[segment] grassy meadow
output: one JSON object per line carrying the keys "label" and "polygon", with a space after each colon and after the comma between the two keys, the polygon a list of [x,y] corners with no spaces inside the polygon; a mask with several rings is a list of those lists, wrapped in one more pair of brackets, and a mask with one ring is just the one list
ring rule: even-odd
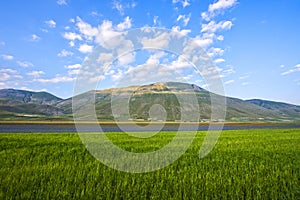
{"label": "grassy meadow", "polygon": [[[114,170],[104,165],[93,157],[84,147],[78,135],[71,133],[13,134],[9,133],[0,134],[0,199],[300,199],[300,129],[261,129],[257,130],[243,130],[223,131],[213,151],[202,160],[197,156],[206,132],[199,132],[188,150],[182,157],[166,168],[153,172],[138,174],[127,173]],[[110,139],[121,148],[135,152],[142,152],[153,151],[167,144],[174,137],[175,132],[162,132],[151,138],[147,139],[130,138],[123,133],[107,133]]]}

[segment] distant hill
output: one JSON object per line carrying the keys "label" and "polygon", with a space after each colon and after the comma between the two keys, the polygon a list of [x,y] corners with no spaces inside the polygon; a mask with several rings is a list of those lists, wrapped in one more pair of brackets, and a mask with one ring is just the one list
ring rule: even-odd
{"label": "distant hill", "polygon": [[54,106],[54,104],[64,100],[51,94],[46,92],[34,92],[22,90],[8,89],[0,89],[0,115],[1,119],[29,118],[36,117],[56,116],[63,115],[64,111]]}
{"label": "distant hill", "polygon": [[[153,104],[159,104],[165,108],[167,115],[166,117],[168,121],[175,121],[180,119],[181,115],[180,106],[176,96],[180,95],[185,98],[189,98],[189,95],[196,94],[199,107],[201,121],[209,121],[211,112],[210,99],[210,93],[206,90],[194,84],[181,83],[175,82],[168,82],[166,83],[158,83],[140,86],[133,86],[129,87],[90,91],[77,96],[80,100],[83,106],[89,101],[90,93],[95,94],[96,108],[97,117],[101,120],[117,120],[121,121],[134,120],[145,121],[150,120],[149,110]],[[47,118],[72,119],[72,98],[65,99],[61,99],[55,96],[45,92],[32,92],[20,90],[7,89],[5,90],[0,90],[0,113],[1,119],[26,118]],[[260,100],[243,100],[235,98],[226,97],[227,105],[226,120],[239,122],[244,121],[268,121],[285,122],[300,121],[300,106],[277,102]],[[120,101],[123,96],[130,94],[129,110],[130,116],[117,116],[113,117],[111,108],[112,94],[114,102]],[[186,112],[192,115],[195,113],[195,105],[186,105]],[[124,109],[123,104],[114,103],[115,109]],[[159,121],[161,119],[151,119]],[[84,113],[87,115],[90,113]]]}
{"label": "distant hill", "polygon": [[247,102],[263,107],[269,110],[275,111],[278,113],[279,113],[284,116],[284,115],[294,117],[299,117],[300,110],[300,106],[295,105],[286,103],[270,101],[257,99],[250,99],[252,100],[247,100]]}

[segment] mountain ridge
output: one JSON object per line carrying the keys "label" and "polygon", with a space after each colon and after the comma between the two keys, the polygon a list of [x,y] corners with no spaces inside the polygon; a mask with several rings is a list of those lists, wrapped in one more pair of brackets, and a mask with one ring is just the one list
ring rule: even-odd
{"label": "mountain ridge", "polygon": [[[188,96],[191,92],[195,93],[199,104],[199,110],[202,121],[210,121],[210,92],[194,84],[190,84],[177,82],[160,82],[151,84],[139,86],[132,86],[120,88],[113,88],[101,90],[94,90],[83,93],[79,95],[84,103],[89,93],[95,94],[95,104],[97,115],[100,120],[105,120],[109,121],[116,120],[151,120],[148,112],[152,104],[159,104],[166,109],[167,117],[167,121],[176,121],[180,119],[180,108],[175,94],[184,95]],[[72,119],[72,97],[65,99],[60,98],[47,92],[36,92],[23,90],[7,89],[0,89],[0,116],[1,120],[27,119]],[[226,121],[280,121],[284,122],[293,121],[300,121],[300,106],[282,102],[278,102],[266,100],[256,99],[244,100],[231,97],[226,97],[227,106]],[[119,98],[118,95],[127,95],[132,94],[130,101],[130,117],[124,116],[119,118],[113,117],[111,107],[111,98]],[[189,112],[194,112],[193,105],[188,105],[191,107]]]}

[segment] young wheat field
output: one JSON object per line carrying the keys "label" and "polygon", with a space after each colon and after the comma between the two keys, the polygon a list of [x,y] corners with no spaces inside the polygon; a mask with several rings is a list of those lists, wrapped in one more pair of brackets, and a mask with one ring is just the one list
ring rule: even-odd
{"label": "young wheat field", "polygon": [[[300,129],[262,129],[258,130],[245,130],[223,131],[213,151],[203,159],[199,159],[199,151],[206,132],[198,132],[192,144],[185,154],[172,164],[165,168],[152,172],[136,174],[117,171],[106,166],[92,156],[85,148],[77,134],[48,133],[18,134],[0,134],[0,199],[300,199]],[[126,150],[134,152],[146,152],[153,151],[162,147],[171,141],[176,132],[162,132],[149,139],[132,138],[123,133],[106,133],[115,144]]]}

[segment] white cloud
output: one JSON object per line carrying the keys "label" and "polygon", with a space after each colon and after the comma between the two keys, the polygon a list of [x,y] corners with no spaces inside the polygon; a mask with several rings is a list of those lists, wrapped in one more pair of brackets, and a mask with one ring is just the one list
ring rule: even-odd
{"label": "white cloud", "polygon": [[127,16],[124,20],[124,21],[118,24],[117,27],[118,30],[121,31],[128,29],[130,29],[132,25],[131,23],[131,19]]}
{"label": "white cloud", "polygon": [[190,4],[189,0],[172,0],[172,3],[176,4],[177,3],[181,3],[183,7],[184,8],[190,5]]}
{"label": "white cloud", "polygon": [[11,55],[1,55],[2,59],[5,60],[12,60],[15,58]]}
{"label": "white cloud", "polygon": [[71,75],[78,75],[80,73],[80,69],[71,69],[73,70],[68,70],[68,74]]}
{"label": "white cloud", "polygon": [[184,25],[184,26],[188,26],[187,25],[189,22],[191,16],[191,12],[189,15],[180,15],[178,16],[176,21],[178,21],[182,20]]}
{"label": "white cloud", "polygon": [[59,53],[58,52],[57,56],[62,57],[72,56],[73,54],[73,52],[68,51],[64,49]]}
{"label": "white cloud", "polygon": [[92,27],[91,25],[85,22],[79,17],[76,17],[77,21],[76,26],[78,27],[79,31],[86,39],[91,40],[98,34],[98,32],[97,28]]}
{"label": "white cloud", "polygon": [[183,56],[179,56],[177,60],[174,61],[167,67],[173,70],[175,70],[187,68],[192,67],[192,66]]}
{"label": "white cloud", "polygon": [[15,74],[18,72],[16,70],[8,68],[2,68],[1,70],[0,68],[0,73],[7,73],[11,74]]}
{"label": "white cloud", "polygon": [[[107,41],[112,38],[116,37],[121,34],[120,33],[120,32],[115,31],[114,27],[113,26],[111,21],[106,20],[105,19],[99,27],[98,25],[98,33],[95,40],[96,43],[101,44],[105,41]],[[112,41],[108,41],[111,43],[112,43]]]}
{"label": "white cloud", "polygon": [[63,37],[68,40],[69,40],[73,41],[77,39],[78,40],[82,40],[82,38],[79,34],[72,32],[68,32],[64,33]]}
{"label": "white cloud", "polygon": [[231,8],[232,7],[237,4],[237,0],[219,0],[214,3],[209,5],[208,11],[201,14],[202,19],[207,20],[205,21],[210,21],[211,19],[212,18],[216,16],[221,13],[227,9]]}
{"label": "white cloud", "polygon": [[93,46],[87,44],[84,44],[80,45],[81,46],[77,49],[82,53],[91,53],[93,50]]}
{"label": "white cloud", "polygon": [[226,74],[226,76],[237,72],[235,70],[231,65],[227,65],[228,68],[229,66],[229,68],[222,70],[223,75],[225,76]]}
{"label": "white cloud", "polygon": [[98,58],[97,61],[99,63],[103,63],[108,62],[113,60],[113,55],[110,53],[101,53]]}
{"label": "white cloud", "polygon": [[36,42],[34,41],[39,41],[41,39],[38,35],[34,34],[32,34],[30,40],[31,41]]}
{"label": "white cloud", "polygon": [[116,9],[119,13],[120,15],[124,15],[125,13],[125,9],[137,7],[135,6],[137,5],[136,2],[134,2],[123,4],[119,1],[115,0],[113,2],[113,4],[112,9]]}
{"label": "white cloud", "polygon": [[[0,83],[1,88],[2,87],[7,87],[7,82],[10,81],[15,84],[16,83],[17,83],[16,79],[22,79],[23,77],[17,73],[19,72],[13,69],[7,68],[3,68],[1,69],[0,70],[0,79],[1,81],[5,81],[6,83],[1,85]],[[9,87],[11,87],[10,85]]]}
{"label": "white cloud", "polygon": [[65,66],[65,68],[70,69],[77,69],[81,68],[81,64],[75,64],[71,65]]}
{"label": "white cloud", "polygon": [[57,4],[62,5],[67,5],[67,0],[57,0],[57,2],[56,0]]}
{"label": "white cloud", "polygon": [[135,57],[136,53],[134,52],[130,53],[129,53],[122,56],[118,57],[118,65],[122,67],[131,63],[135,61]]}
{"label": "white cloud", "polygon": [[159,51],[151,55],[150,56],[146,62],[146,64],[151,64],[156,65],[160,64],[160,59],[166,55],[166,53],[162,51]]}
{"label": "white cloud", "polygon": [[45,79],[41,78],[35,79],[33,81],[41,83],[54,83],[69,82],[73,81],[77,78],[65,76],[61,76],[57,75],[57,76],[53,78]]}
{"label": "white cloud", "polygon": [[186,29],[180,30],[180,27],[178,26],[174,26],[173,28],[172,26],[172,31],[176,32],[183,35],[186,35],[192,31],[188,29]]}
{"label": "white cloud", "polygon": [[220,30],[227,30],[231,29],[231,28],[233,25],[234,24],[230,21],[222,21],[218,23],[214,22],[216,21],[211,21],[207,24],[202,24],[202,28],[201,31],[202,33],[206,32],[210,33],[214,33]]}
{"label": "white cloud", "polygon": [[222,63],[226,61],[224,60],[226,59],[220,58],[217,59],[213,61],[218,64],[218,63]]}
{"label": "white cloud", "polygon": [[119,80],[123,75],[125,73],[121,70],[118,70],[118,72],[112,75],[112,80],[115,81]]}
{"label": "white cloud", "polygon": [[50,28],[55,28],[56,26],[56,22],[53,20],[48,20],[50,21],[45,21],[45,25],[46,23],[49,27]]}
{"label": "white cloud", "polygon": [[118,10],[118,12],[122,15],[124,15],[124,10],[123,6],[120,2],[116,1],[113,2],[113,7],[111,8]]}
{"label": "white cloud", "polygon": [[220,48],[211,47],[207,52],[207,53],[210,57],[221,56],[224,54],[224,50]]}
{"label": "white cloud", "polygon": [[34,66],[31,62],[25,61],[17,61],[17,64],[20,66],[25,68]]}
{"label": "white cloud", "polygon": [[224,36],[223,35],[219,35],[217,38],[217,40],[222,41],[224,40]]}
{"label": "white cloud", "polygon": [[280,64],[280,68],[285,68],[285,65],[282,64],[281,66]]}
{"label": "white cloud", "polygon": [[145,37],[141,38],[140,42],[142,43],[143,47],[162,48],[162,49],[166,47],[169,44],[170,40],[170,34],[169,34],[165,32],[162,33],[160,32],[155,35],[155,36],[151,38]]}
{"label": "white cloud", "polygon": [[4,81],[8,80],[11,76],[7,73],[1,73],[0,76],[0,80],[3,81]]}
{"label": "white cloud", "polygon": [[224,81],[224,85],[226,85],[236,82],[232,79],[230,80],[229,80],[225,82]]}
{"label": "white cloud", "polygon": [[159,16],[154,16],[153,19],[153,23],[155,26],[158,22],[158,20]]}
{"label": "white cloud", "polygon": [[74,47],[75,45],[74,41],[70,41],[69,44],[70,47]]}
{"label": "white cloud", "polygon": [[300,64],[297,64],[294,68],[280,74],[282,75],[286,75],[297,72],[300,72]]}
{"label": "white cloud", "polygon": [[205,36],[200,37],[202,36],[196,36],[194,39],[195,43],[200,46],[200,47],[205,48],[211,45],[212,43],[213,45],[213,37],[209,36],[207,36],[203,35]]}
{"label": "white cloud", "polygon": [[182,3],[183,8],[184,8],[190,5],[190,4],[188,0],[183,0]]}
{"label": "white cloud", "polygon": [[46,73],[43,71],[30,71],[32,72],[28,72],[27,75],[32,76],[36,78],[40,77],[42,75]]}
{"label": "white cloud", "polygon": [[235,0],[220,0],[214,3],[209,5],[209,7],[208,11],[211,13],[222,10],[227,9],[235,5],[238,2]]}
{"label": "white cloud", "polygon": [[102,16],[102,14],[101,14],[96,11],[93,11],[89,14],[94,17]]}

